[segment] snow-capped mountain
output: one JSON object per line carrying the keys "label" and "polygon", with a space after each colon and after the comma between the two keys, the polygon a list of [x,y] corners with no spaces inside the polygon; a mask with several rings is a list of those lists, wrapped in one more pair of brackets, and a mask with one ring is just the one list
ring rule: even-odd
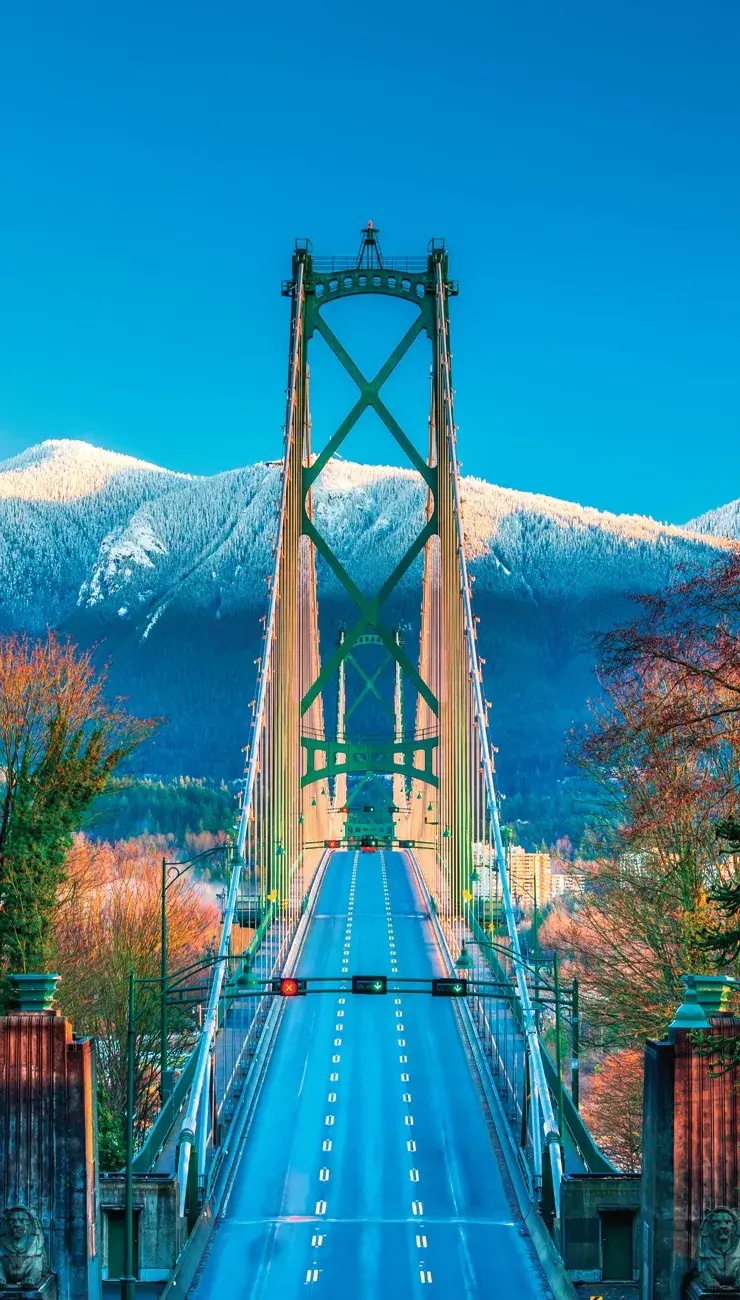
{"label": "snow-capped mountain", "polygon": [[191,483],[191,478],[74,440],[48,440],[0,464],[0,632],[17,629],[39,631],[62,622],[75,607],[82,583],[91,575],[105,537],[147,501]]}
{"label": "snow-capped mountain", "polygon": [[688,523],[685,527],[700,533],[718,537],[731,538],[740,541],[740,498],[703,515]]}
{"label": "snow-capped mountain", "polygon": [[[201,478],[178,474],[76,441],[54,439],[0,464],[0,626],[35,631],[61,623],[77,609],[94,610],[98,618],[124,619],[142,632],[166,607],[218,618],[262,605],[271,560],[280,470],[266,464]],[[467,478],[464,482],[465,531],[479,598],[488,593],[528,601],[556,598],[580,599],[645,589],[662,584],[678,564],[709,557],[729,545],[705,515],[693,532],[638,516],[620,516]],[[315,492],[315,522],[360,585],[370,590],[390,571],[423,525],[426,496],[422,483],[414,471],[333,460],[320,477]],[[335,578],[322,569],[322,588],[327,597],[342,595]],[[418,585],[419,563],[404,579],[409,593]]]}
{"label": "snow-capped mountain", "polygon": [[118,495],[125,501],[129,490],[146,492],[148,483],[156,482],[162,485],[187,480],[190,476],[177,474],[125,455],[100,449],[82,441],[69,439],[52,439],[30,448],[11,459],[0,463],[0,498],[67,503],[97,494]]}
{"label": "snow-capped mountain", "polygon": [[[235,774],[248,729],[249,688],[272,560],[280,469],[264,463],[204,478],[179,474],[73,440],[51,440],[0,464],[0,632],[62,627],[83,643],[99,643],[112,665],[112,684],[140,712],[163,714],[171,720],[158,739],[159,753],[145,757],[148,770]],[[487,693],[495,701],[494,726],[511,785],[559,779],[563,733],[581,714],[591,688],[589,634],[622,616],[627,594],[659,588],[683,565],[708,564],[737,544],[727,537],[740,537],[738,502],[681,528],[637,516],[621,516],[468,478],[464,480],[465,528],[487,670]],[[360,588],[375,591],[422,527],[427,494],[412,470],[360,465],[335,458],[319,477],[314,496],[315,522]],[[338,623],[351,615],[346,597],[324,565],[319,566],[324,636],[334,641]],[[420,566],[417,560],[397,594],[395,615],[414,638]]]}

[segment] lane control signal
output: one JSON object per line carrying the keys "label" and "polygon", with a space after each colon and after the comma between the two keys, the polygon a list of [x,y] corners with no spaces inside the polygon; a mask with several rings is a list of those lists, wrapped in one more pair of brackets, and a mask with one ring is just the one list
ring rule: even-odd
{"label": "lane control signal", "polygon": [[324,843],[325,848],[330,848],[335,849],[340,846],[340,841],[337,839],[326,839]]}
{"label": "lane control signal", "polygon": [[282,997],[288,997],[305,996],[307,992],[307,980],[298,978],[288,977],[273,980],[272,985],[273,992],[279,993]]}
{"label": "lane control signal", "polygon": [[432,995],[438,997],[459,997],[466,996],[468,989],[468,983],[466,979],[443,978],[434,978],[432,981]]}
{"label": "lane control signal", "polygon": [[410,839],[400,839],[398,842],[400,848],[415,848],[415,841]]}
{"label": "lane control signal", "polygon": [[387,977],[383,975],[375,976],[358,976],[356,975],[352,977],[352,992],[357,994],[382,995],[387,993]]}

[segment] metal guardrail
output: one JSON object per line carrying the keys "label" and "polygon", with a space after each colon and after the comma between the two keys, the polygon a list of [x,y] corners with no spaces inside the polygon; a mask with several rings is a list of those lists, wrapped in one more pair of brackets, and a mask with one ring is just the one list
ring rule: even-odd
{"label": "metal guardrail", "polygon": [[358,263],[358,255],[321,256],[312,258],[312,268],[313,272],[326,273],[348,271],[364,271],[370,273],[381,271],[396,271],[416,274],[428,271],[428,261],[427,257],[411,256],[400,256],[382,257],[382,265],[374,265],[368,266],[362,263]]}
{"label": "metal guardrail", "polygon": [[[236,840],[237,854],[227,896],[218,955],[201,1038],[197,1051],[197,1061],[187,1110],[180,1129],[180,1156],[177,1172],[180,1214],[185,1213],[191,1152],[195,1144],[202,1096],[210,1065],[210,1052],[218,1026],[219,1004],[225,976],[232,927],[236,910],[249,823],[253,813],[260,749],[258,742],[265,724],[266,708],[270,675],[271,653],[277,619],[277,608],[280,592],[281,544],[276,548],[263,650],[260,660],[260,673],[240,819]],[[301,328],[303,313],[300,309],[295,316],[296,324],[291,343],[286,422],[286,449],[281,485],[278,539],[283,537],[286,519],[290,469],[289,449],[298,401],[298,373],[303,344]],[[300,303],[304,295],[304,263],[300,262],[294,291]]]}
{"label": "metal guardrail", "polygon": [[[164,1147],[178,1116],[187,1101],[195,1070],[199,1045],[196,1044],[181,1071],[172,1092],[157,1116],[134,1159],[133,1168],[136,1173],[151,1172]],[[269,930],[275,915],[272,904],[268,904],[266,915],[241,956],[243,966],[251,964]],[[226,995],[220,1003],[218,1030],[222,1028],[228,1012],[234,1001],[234,997]]]}
{"label": "metal guardrail", "polygon": [[561,1141],[546,1075],[534,1011],[528,989],[522,953],[515,920],[506,859],[501,832],[496,786],[482,685],[482,670],[478,654],[462,518],[460,474],[457,456],[447,317],[445,307],[445,286],[441,262],[436,262],[436,282],[438,334],[437,338],[443,383],[445,432],[449,453],[465,628],[476,725],[479,739],[487,806],[493,835],[505,914],[523,1019],[532,1083],[532,1133],[536,1173],[541,1177],[543,1155],[542,1142],[549,1153],[556,1221],[560,1221],[561,1201],[560,1191],[563,1175]]}
{"label": "metal guardrail", "polygon": [[[611,1174],[620,1172],[600,1150],[568,1092],[564,1087],[563,1092],[563,1107],[565,1124],[588,1173],[604,1173]],[[497,979],[504,983],[509,982],[505,967],[491,947],[477,919],[471,915],[467,921],[474,942],[480,945],[482,959]],[[557,1093],[558,1084],[556,1068],[546,1048],[541,1044],[542,1058],[546,1077],[552,1097]],[[512,997],[511,1010],[519,1029],[523,1032],[523,1018],[521,1004]]]}

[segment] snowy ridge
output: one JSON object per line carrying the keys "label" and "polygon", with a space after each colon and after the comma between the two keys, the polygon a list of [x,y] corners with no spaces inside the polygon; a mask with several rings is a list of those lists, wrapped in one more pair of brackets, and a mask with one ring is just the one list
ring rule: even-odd
{"label": "snowy ridge", "polygon": [[90,578],[81,585],[77,604],[83,607],[117,607],[119,618],[122,598],[129,616],[144,619],[147,632],[154,626],[153,607],[176,600],[180,607],[192,608],[216,617],[261,600],[266,589],[264,580],[270,568],[276,511],[275,500],[279,487],[279,471],[261,466],[228,472],[209,478],[193,480],[175,494],[169,493],[138,508],[127,521],[104,538]]}
{"label": "snowy ridge", "polygon": [[139,479],[148,475],[183,480],[190,476],[176,474],[135,458],[97,448],[83,441],[70,439],[49,439],[0,464],[0,498],[24,500],[68,502],[98,492],[109,484],[112,478],[122,475]]}
{"label": "snowy ridge", "polygon": [[100,548],[99,556],[90,580],[83,582],[78,599],[78,604],[94,605],[100,602],[111,588],[115,589],[116,581],[121,570],[126,580],[132,576],[135,566],[154,568],[154,562],[150,556],[163,554],[166,550],[164,543],[154,533],[147,507],[141,507],[124,529],[116,528],[104,538]]}
{"label": "snowy ridge", "polygon": [[[21,628],[37,631],[62,623],[76,611],[119,623],[127,620],[138,639],[156,639],[171,613],[217,618],[263,607],[272,562],[280,470],[273,462],[206,477],[182,475],[72,440],[50,440],[0,465],[0,631]],[[558,599],[578,601],[653,589],[668,581],[679,565],[704,564],[737,545],[720,531],[737,520],[737,503],[683,528],[639,516],[618,515],[469,478],[463,480],[465,536],[478,595],[538,603]],[[427,489],[414,470],[363,465],[335,458],[323,469],[314,492],[315,522],[356,583],[367,593],[377,588],[424,525]],[[422,566],[419,557],[402,581],[400,596],[415,600]],[[322,562],[318,563],[322,594],[342,595],[338,582]]]}
{"label": "snowy ridge", "polygon": [[81,585],[90,577],[104,539],[113,529],[123,529],[134,511],[151,499],[176,492],[193,481],[190,476],[174,473],[132,458],[101,450],[79,440],[49,440],[0,464],[0,632],[21,628],[36,631],[58,625],[73,611]]}
{"label": "snowy ridge", "polygon": [[703,515],[689,522],[685,527],[702,534],[736,539],[740,542],[740,498]]}

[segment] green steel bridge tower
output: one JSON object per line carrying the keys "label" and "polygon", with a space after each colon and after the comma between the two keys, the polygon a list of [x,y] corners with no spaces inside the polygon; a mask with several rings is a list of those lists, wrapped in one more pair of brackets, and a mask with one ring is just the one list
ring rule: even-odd
{"label": "green steel bridge tower", "polygon": [[[297,240],[283,294],[290,301],[290,332],[283,462],[275,472],[278,524],[246,764],[244,793],[214,978],[179,1136],[180,1205],[187,1202],[191,1158],[201,1179],[208,1145],[202,1134],[201,1098],[208,1095],[211,1061],[233,949],[232,934],[246,913],[260,921],[254,944],[269,930],[272,956],[288,952],[326,848],[346,845],[349,835],[377,837],[413,852],[452,955],[464,963],[474,920],[477,862],[497,871],[507,932],[506,987],[516,989],[516,1021],[526,1081],[521,1128],[532,1165],[533,1187],[549,1187],[554,1219],[558,1221],[562,1161],[561,1142],[516,924],[499,821],[494,765],[467,554],[451,373],[450,302],[457,293],[443,240],[433,239],[423,257],[385,257],[376,228],[367,223],[356,256],[316,257],[309,240]],[[369,590],[363,577],[353,578],[319,525],[312,496],[317,479],[368,410],[378,416],[423,487],[419,529],[388,575]],[[328,321],[334,302],[379,296],[397,300],[409,307],[410,324],[374,376],[365,375]],[[424,455],[401,426],[385,399],[383,388],[420,337],[429,349],[428,443]],[[312,348],[320,337],[358,390],[354,402],[335,430],[314,450],[309,388]],[[320,654],[317,567],[326,566],[354,614],[327,638],[329,650]],[[398,610],[418,573],[418,650],[398,626]],[[362,723],[372,702],[375,723]],[[251,892],[245,908],[243,878]]]}

